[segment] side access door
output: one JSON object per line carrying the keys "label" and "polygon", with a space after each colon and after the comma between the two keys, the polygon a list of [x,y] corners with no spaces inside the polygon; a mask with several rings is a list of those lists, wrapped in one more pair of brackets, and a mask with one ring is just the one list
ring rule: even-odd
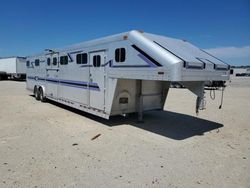
{"label": "side access door", "polygon": [[105,110],[105,73],[106,75],[105,69],[105,65],[104,67],[106,57],[105,56],[105,51],[97,51],[99,52],[94,52],[90,53],[90,72],[89,76],[90,80],[89,83],[89,97],[90,107],[101,110]]}
{"label": "side access door", "polygon": [[58,79],[59,67],[58,58],[58,54],[54,54],[52,55],[48,55],[47,57],[46,74],[46,95],[53,98],[57,98],[58,94],[58,85],[59,81]]}

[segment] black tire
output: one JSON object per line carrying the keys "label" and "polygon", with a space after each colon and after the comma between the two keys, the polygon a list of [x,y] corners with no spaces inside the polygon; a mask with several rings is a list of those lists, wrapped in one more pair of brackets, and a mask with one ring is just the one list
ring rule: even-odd
{"label": "black tire", "polygon": [[9,77],[5,74],[0,74],[0,80],[7,80],[8,78]]}
{"label": "black tire", "polygon": [[34,93],[36,100],[40,101],[38,100],[40,100],[40,96],[38,88],[35,86],[34,91]]}
{"label": "black tire", "polygon": [[45,98],[44,93],[42,87],[40,87],[39,90],[39,95],[41,102],[46,102],[46,96]]}

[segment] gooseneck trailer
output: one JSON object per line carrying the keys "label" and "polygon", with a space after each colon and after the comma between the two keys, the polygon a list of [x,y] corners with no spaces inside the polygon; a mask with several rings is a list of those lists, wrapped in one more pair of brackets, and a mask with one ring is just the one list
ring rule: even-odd
{"label": "gooseneck trailer", "polygon": [[78,109],[107,119],[111,116],[116,115],[125,115],[129,113],[138,112],[140,121],[144,111],[153,110],[163,110],[164,105],[171,82],[179,82],[187,88],[197,96],[196,105],[196,111],[204,108],[204,83],[208,81],[225,81],[229,79],[229,65],[217,58],[198,48],[186,41],[142,32],[134,30],[131,31],[95,40],[74,45],[60,49],[48,50],[40,54],[27,57],[27,89],[33,92],[37,100],[46,101],[44,100],[49,99]]}

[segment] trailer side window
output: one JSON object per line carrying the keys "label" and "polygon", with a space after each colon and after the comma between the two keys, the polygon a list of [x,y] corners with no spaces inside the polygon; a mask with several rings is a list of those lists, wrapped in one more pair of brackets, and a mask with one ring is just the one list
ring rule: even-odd
{"label": "trailer side window", "polygon": [[51,63],[51,59],[49,58],[47,58],[47,64],[49,67]]}
{"label": "trailer side window", "polygon": [[96,67],[100,67],[101,65],[101,56],[100,55],[97,55],[93,56],[93,66]]}
{"label": "trailer side window", "polygon": [[55,56],[53,59],[53,65],[57,65],[57,58]]}
{"label": "trailer side window", "polygon": [[38,60],[37,58],[35,61],[35,66],[39,66],[40,62],[39,58]]}
{"label": "trailer side window", "polygon": [[68,56],[61,56],[60,59],[60,63],[61,65],[65,65],[68,64]]}
{"label": "trailer side window", "polygon": [[82,53],[84,54],[77,54],[76,56],[76,60],[77,64],[87,64],[88,60],[88,56],[87,53]]}
{"label": "trailer side window", "polygon": [[126,52],[125,48],[117,48],[115,51],[115,58],[116,62],[124,62],[125,60],[126,54]]}
{"label": "trailer side window", "polygon": [[30,61],[26,61],[26,66],[29,67],[30,65]]}

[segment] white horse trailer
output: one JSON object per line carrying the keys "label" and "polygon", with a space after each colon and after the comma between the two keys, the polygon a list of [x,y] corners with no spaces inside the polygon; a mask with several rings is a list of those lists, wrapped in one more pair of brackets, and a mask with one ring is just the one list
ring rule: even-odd
{"label": "white horse trailer", "polygon": [[166,37],[133,30],[133,31],[123,33],[70,46],[62,49],[54,50],[46,50],[42,54],[31,56],[27,58],[27,89],[33,91],[37,100],[45,101],[45,99],[49,99],[107,119],[111,116],[120,114],[125,115],[129,113],[138,112],[140,121],[142,118],[142,112],[149,110],[163,110],[165,101],[171,81],[180,82],[197,96],[196,105],[196,111],[204,108],[204,83],[207,81],[225,81],[229,79],[229,65],[215,57],[185,41]]}
{"label": "white horse trailer", "polygon": [[5,58],[0,58],[0,80],[2,79],[6,79],[9,77],[19,79],[24,79],[26,76],[26,58],[24,57],[7,57]]}

